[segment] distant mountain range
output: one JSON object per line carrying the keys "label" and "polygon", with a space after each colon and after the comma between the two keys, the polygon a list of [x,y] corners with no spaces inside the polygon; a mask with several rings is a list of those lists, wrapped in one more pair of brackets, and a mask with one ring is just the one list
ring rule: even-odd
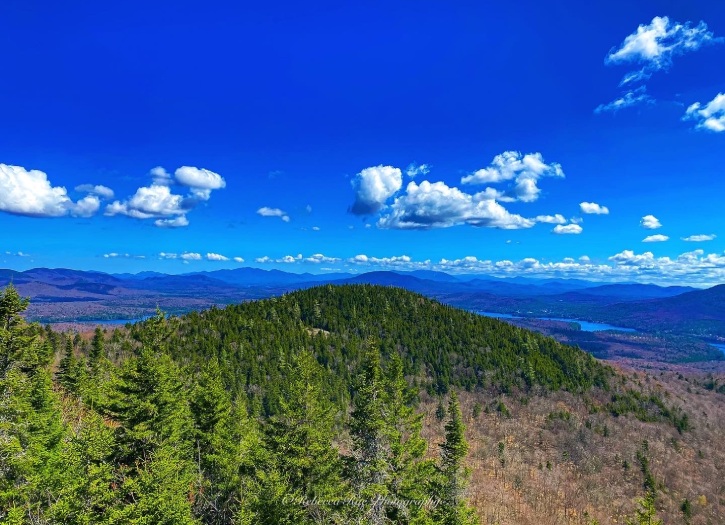
{"label": "distant mountain range", "polygon": [[454,275],[433,271],[377,271],[356,275],[347,273],[325,274],[298,274],[275,270],[243,268],[173,275],[151,272],[136,274],[113,274],[65,269],[36,268],[26,271],[0,270],[0,287],[12,281],[22,294],[31,298],[30,317],[43,321],[64,321],[136,318],[146,315],[159,306],[173,313],[266,297],[321,284],[343,284],[362,283],[401,287],[471,310],[505,313],[525,317],[561,317],[604,322],[646,331],[675,332],[715,338],[725,337],[725,284],[704,290],[680,286],[662,287],[650,284],[604,284],[580,280],[516,278],[504,279],[478,275]]}

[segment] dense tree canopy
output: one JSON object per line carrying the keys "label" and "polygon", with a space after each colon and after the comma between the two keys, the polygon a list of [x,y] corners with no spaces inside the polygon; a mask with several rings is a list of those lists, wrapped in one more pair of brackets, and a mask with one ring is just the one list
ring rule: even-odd
{"label": "dense tree canopy", "polygon": [[[652,417],[651,404],[661,412],[669,410],[660,400],[639,397],[618,387],[614,371],[580,350],[512,326],[451,308],[399,289],[366,286],[318,287],[272,299],[168,319],[160,312],[148,321],[109,334],[99,329],[85,338],[26,323],[21,315],[27,304],[11,285],[0,294],[0,523],[137,524],[293,524],[324,523],[471,524],[477,521],[465,498],[467,481],[465,428],[455,391],[461,388],[534,395],[555,389],[611,391],[617,410]],[[440,397],[440,419],[445,420],[445,441],[430,455],[416,404],[424,391]]]}

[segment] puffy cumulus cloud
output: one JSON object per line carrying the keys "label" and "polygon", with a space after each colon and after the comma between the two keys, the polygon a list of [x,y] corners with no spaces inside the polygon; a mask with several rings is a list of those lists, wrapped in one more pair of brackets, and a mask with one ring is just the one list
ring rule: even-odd
{"label": "puffy cumulus cloud", "polygon": [[669,240],[669,237],[665,235],[659,234],[655,234],[657,235],[651,235],[646,237],[641,241],[644,242],[648,243],[655,242],[664,242]]}
{"label": "puffy cumulus cloud", "polygon": [[405,172],[408,177],[413,178],[419,175],[427,175],[430,171],[430,166],[427,164],[423,164],[417,165],[414,163],[412,163],[407,167]]}
{"label": "puffy cumulus cloud", "polygon": [[714,240],[716,238],[716,234],[699,234],[695,235],[691,235],[687,237],[681,239],[688,242],[702,242]]}
{"label": "puffy cumulus cloud", "polygon": [[580,208],[581,212],[587,214],[609,214],[609,209],[605,206],[603,206],[593,202],[580,202]]}
{"label": "puffy cumulus cloud", "polygon": [[625,250],[608,258],[609,260],[621,265],[651,266],[654,262],[654,256],[652,252],[646,252],[642,254],[636,254],[631,250]]}
{"label": "puffy cumulus cloud", "polygon": [[712,100],[704,106],[697,102],[688,107],[682,120],[692,120],[696,121],[696,128],[716,132],[721,132],[725,131],[725,93],[720,93]]}
{"label": "puffy cumulus cloud", "polygon": [[328,257],[320,253],[317,253],[303,259],[306,262],[315,264],[326,263],[336,263],[340,261],[340,258],[332,257]]}
{"label": "puffy cumulus cloud", "polygon": [[314,226],[310,229],[312,229],[312,231],[320,231],[320,227],[316,226]]}
{"label": "puffy cumulus cloud", "polygon": [[178,257],[181,259],[185,261],[195,261],[203,259],[200,253],[190,252],[184,252]]}
{"label": "puffy cumulus cloud", "polygon": [[72,216],[85,218],[93,216],[100,209],[100,199],[95,195],[89,195],[77,201],[77,202],[70,207],[70,213]]}
{"label": "puffy cumulus cloud", "polygon": [[185,200],[183,196],[171,193],[170,187],[163,185],[154,184],[150,186],[138,188],[135,194],[129,199],[123,202],[117,200],[106,206],[105,216],[124,215],[138,219],[148,219],[152,218],[165,219],[176,216],[183,216],[193,208],[193,204]]}
{"label": "puffy cumulus cloud", "polygon": [[110,199],[114,197],[114,191],[108,187],[101,185],[83,184],[75,187],[75,191],[82,193],[86,193],[97,196],[104,199]]}
{"label": "puffy cumulus cloud", "polygon": [[552,224],[565,224],[567,221],[563,215],[559,214],[552,215],[540,215],[535,218],[536,222]]}
{"label": "puffy cumulus cloud", "polygon": [[161,166],[157,166],[149,171],[149,174],[152,178],[154,184],[159,185],[169,185],[173,183],[171,175]]}
{"label": "puffy cumulus cloud", "polygon": [[654,71],[669,69],[674,57],[698,50],[704,45],[716,42],[721,42],[722,38],[716,38],[703,21],[694,26],[692,22],[681,23],[673,21],[666,17],[656,17],[648,24],[641,24],[635,32],[627,36],[618,48],[612,48],[604,60],[606,64],[632,63],[642,65],[641,69],[626,74],[621,83],[626,84],[648,79]]}
{"label": "puffy cumulus cloud", "polygon": [[215,253],[207,253],[206,255],[206,259],[210,261],[217,261],[221,262],[225,261],[229,261],[229,258],[223,255]]}
{"label": "puffy cumulus cloud", "polygon": [[286,212],[278,208],[273,208],[264,206],[266,207],[259,208],[256,213],[263,217],[277,217],[284,221],[289,223],[290,219]]}
{"label": "puffy cumulus cloud", "polygon": [[352,183],[355,193],[355,200],[349,211],[356,215],[368,215],[376,213],[382,209],[388,199],[402,188],[402,174],[400,169],[390,166],[378,166],[365,168],[353,178]]}
{"label": "puffy cumulus cloud", "polygon": [[580,234],[584,229],[578,224],[571,224],[563,225],[559,224],[553,228],[552,233],[559,234]]}
{"label": "puffy cumulus cloud", "polygon": [[176,170],[174,174],[177,182],[182,185],[190,188],[193,195],[202,200],[209,200],[212,190],[218,190],[226,187],[226,181],[218,174],[206,169],[187,166],[182,166]]}
{"label": "puffy cumulus cloud", "polygon": [[72,201],[68,195],[65,187],[56,187],[52,186],[45,172],[38,170],[28,170],[20,166],[8,165],[0,163],[0,211],[13,214],[34,217],[61,217],[69,215],[77,217],[89,217],[95,214],[100,206],[100,198],[96,195],[88,195],[76,202]]}
{"label": "puffy cumulus cloud", "polygon": [[211,171],[187,166],[183,166],[175,171],[176,183],[189,188],[189,193],[185,195],[176,194],[172,192],[171,186],[174,181],[163,167],[157,166],[148,173],[153,179],[151,186],[139,187],[135,194],[123,201],[117,200],[107,205],[104,214],[108,216],[123,215],[137,219],[153,219],[156,226],[162,228],[175,228],[188,226],[189,222],[186,215],[202,202],[209,199],[213,190],[224,188],[226,184],[221,176]]}
{"label": "puffy cumulus cloud", "polygon": [[598,114],[605,112],[616,112],[623,109],[644,103],[652,104],[656,101],[646,93],[646,86],[640,86],[639,88],[625,92],[618,98],[606,104],[601,104],[595,108],[594,112]]}
{"label": "puffy cumulus cloud", "polygon": [[377,223],[380,228],[403,229],[425,229],[454,226],[459,224],[506,229],[530,228],[537,222],[509,212],[485,191],[474,195],[465,193],[454,187],[450,187],[442,182],[431,183],[423,180],[419,185],[414,182],[408,184],[405,194],[397,197],[391,206],[389,212],[381,217]]}
{"label": "puffy cumulus cloud", "polygon": [[245,262],[244,258],[240,257],[236,256],[238,257],[233,257],[233,261],[241,264]]}
{"label": "puffy cumulus cloud", "polygon": [[546,176],[557,177],[561,178],[565,176],[561,165],[557,163],[546,164],[541,153],[531,153],[524,155],[516,151],[507,151],[496,156],[490,165],[462,178],[460,183],[478,185],[499,183],[513,180],[513,188],[508,194],[498,193],[499,200],[517,200],[525,202],[531,202],[537,200],[541,191],[537,184],[539,179]]}
{"label": "puffy cumulus cloud", "polygon": [[174,253],[160,252],[159,255],[159,259],[176,259],[178,258],[178,254]]}
{"label": "puffy cumulus cloud", "polygon": [[641,218],[640,223],[641,226],[646,229],[657,229],[662,226],[661,222],[653,215],[646,215]]}

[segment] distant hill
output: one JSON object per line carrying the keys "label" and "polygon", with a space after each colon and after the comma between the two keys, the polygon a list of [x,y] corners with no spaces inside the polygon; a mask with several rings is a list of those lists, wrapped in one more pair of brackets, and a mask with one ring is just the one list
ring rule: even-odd
{"label": "distant hill", "polygon": [[498,278],[487,276],[452,275],[437,271],[377,271],[360,274],[341,273],[319,274],[289,272],[245,267],[172,275],[155,272],[110,275],[102,272],[65,269],[37,268],[25,271],[0,270],[0,286],[13,282],[22,294],[33,299],[28,313],[31,318],[47,321],[90,319],[129,319],[151,314],[158,305],[176,313],[217,305],[222,305],[283,294],[321,284],[369,284],[399,287],[467,309],[527,316],[552,316],[597,321],[644,330],[667,330],[690,334],[725,335],[717,313],[707,313],[716,308],[718,289],[711,292],[684,287],[664,287],[640,284],[605,284],[566,279]]}
{"label": "distant hill", "polygon": [[652,330],[667,332],[685,332],[705,337],[725,337],[725,283],[708,289],[692,291],[671,297],[617,304],[601,310],[600,316],[615,319],[624,326],[637,326]]}

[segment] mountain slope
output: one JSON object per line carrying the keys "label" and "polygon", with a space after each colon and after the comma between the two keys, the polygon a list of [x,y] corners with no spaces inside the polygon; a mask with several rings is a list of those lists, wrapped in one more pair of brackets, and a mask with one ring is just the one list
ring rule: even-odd
{"label": "mountain slope", "polygon": [[702,290],[697,290],[666,298],[618,304],[601,311],[601,317],[607,316],[612,319],[621,319],[626,322],[625,326],[640,326],[650,330],[656,330],[666,332],[686,332],[705,337],[720,337],[725,338],[725,284]]}

